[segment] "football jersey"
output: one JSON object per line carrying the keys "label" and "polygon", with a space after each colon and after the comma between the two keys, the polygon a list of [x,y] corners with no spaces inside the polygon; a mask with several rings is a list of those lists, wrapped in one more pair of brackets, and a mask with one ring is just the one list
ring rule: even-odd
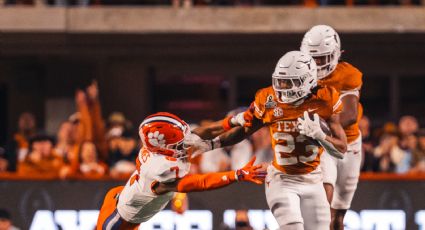
{"label": "football jersey", "polygon": [[[341,98],[347,95],[354,95],[360,98],[360,91],[362,84],[362,73],[356,68],[350,64],[346,62],[340,62],[335,69],[330,75],[325,78],[318,81],[318,85],[324,85],[334,87],[340,94]],[[351,143],[357,139],[360,135],[358,123],[363,113],[363,109],[361,104],[359,102],[358,107],[357,121],[353,124],[344,128],[347,138],[347,142]]]}
{"label": "football jersey", "polygon": [[123,219],[131,223],[142,223],[147,221],[164,208],[173,197],[174,193],[170,192],[162,195],[157,195],[152,189],[153,185],[160,182],[172,182],[179,178],[183,177],[189,173],[190,163],[174,158],[150,152],[146,149],[142,147],[136,160],[137,169],[129,179],[119,197],[117,206],[118,212]]}
{"label": "football jersey", "polygon": [[255,97],[255,100],[252,105],[254,108],[250,110],[256,118],[262,121],[264,125],[268,126],[270,131],[274,153],[273,165],[279,170],[287,174],[297,175],[310,173],[316,169],[320,162],[320,156],[324,149],[312,139],[299,133],[297,119],[303,116],[305,110],[311,114],[316,113],[324,120],[328,120],[332,114],[339,113],[342,109],[342,104],[339,98],[339,94],[333,87],[324,87],[318,87],[316,92],[315,92],[301,104],[297,106],[290,104],[279,103],[276,99],[275,93],[272,87],[265,88],[258,91]]}

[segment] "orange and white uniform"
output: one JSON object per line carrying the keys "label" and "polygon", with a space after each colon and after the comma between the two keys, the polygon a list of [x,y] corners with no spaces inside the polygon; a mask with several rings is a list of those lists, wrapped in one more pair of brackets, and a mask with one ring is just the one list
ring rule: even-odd
{"label": "orange and white uniform", "polygon": [[272,165],[268,169],[268,174],[266,180],[266,196],[268,204],[280,227],[295,223],[302,223],[306,229],[329,229],[330,217],[329,206],[323,186],[319,164],[323,148],[314,140],[299,133],[297,118],[302,117],[304,112],[318,113],[321,118],[325,120],[329,119],[332,115],[340,112],[342,107],[338,92],[331,87],[319,87],[299,105],[279,103],[272,86],[258,91],[251,108],[247,112],[252,114],[244,117],[255,117],[269,127],[274,153],[274,159]]}
{"label": "orange and white uniform", "polygon": [[[363,109],[360,103],[358,103],[358,110],[357,121],[353,124],[344,128],[347,138],[348,146],[344,159],[339,160],[326,154],[322,155],[322,162],[321,166],[322,170],[324,183],[327,183],[333,185],[334,191],[331,207],[335,209],[347,209],[349,208],[355,192],[357,185],[360,172],[361,162],[361,147],[362,143],[360,129],[359,131],[358,122],[363,114]],[[318,85],[334,87],[340,94],[341,99],[348,95],[353,95],[359,98],[362,84],[362,74],[357,68],[346,62],[340,62],[332,73],[328,76],[318,81]]]}
{"label": "orange and white uniform", "polygon": [[[174,192],[158,195],[151,189],[155,183],[164,182],[172,182],[179,178],[183,177],[189,173],[190,163],[174,158],[159,154],[152,153],[147,150],[142,148],[136,161],[137,165],[137,169],[130,178],[124,187],[114,192],[117,197],[107,195],[103,204],[99,218],[97,229],[111,229],[115,225],[124,226],[123,223],[118,223],[118,221],[126,221],[128,225],[134,224],[135,230],[139,224],[147,221],[164,208],[174,196]],[[128,227],[124,229],[132,229]]]}

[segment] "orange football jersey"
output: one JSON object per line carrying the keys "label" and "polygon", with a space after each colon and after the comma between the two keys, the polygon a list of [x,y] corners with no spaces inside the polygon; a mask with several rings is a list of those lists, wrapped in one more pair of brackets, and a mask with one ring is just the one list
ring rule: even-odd
{"label": "orange football jersey", "polygon": [[272,145],[274,152],[274,156],[273,165],[278,169],[287,174],[305,174],[314,171],[320,163],[320,156],[323,151],[322,147],[314,143],[311,138],[305,136],[300,134],[297,127],[298,123],[297,119],[303,116],[304,111],[311,113],[318,113],[321,118],[328,120],[332,114],[339,113],[342,109],[342,104],[339,98],[339,94],[334,88],[325,86],[326,87],[318,87],[316,91],[307,99],[301,104],[297,106],[289,104],[279,103],[276,99],[275,93],[272,87],[265,88],[258,91],[253,102],[253,109],[249,110],[258,119],[262,121],[265,125],[269,126],[270,133],[272,138]]}
{"label": "orange football jersey", "polygon": [[[325,78],[318,81],[318,85],[324,85],[334,87],[339,93],[341,98],[347,95],[355,95],[360,97],[359,92],[361,88],[362,84],[362,73],[356,68],[350,64],[346,62],[340,62],[335,69],[330,75]],[[358,123],[363,113],[363,109],[360,103],[358,105],[358,114],[356,123],[344,128],[347,138],[347,142],[350,143],[356,140],[360,135]]]}

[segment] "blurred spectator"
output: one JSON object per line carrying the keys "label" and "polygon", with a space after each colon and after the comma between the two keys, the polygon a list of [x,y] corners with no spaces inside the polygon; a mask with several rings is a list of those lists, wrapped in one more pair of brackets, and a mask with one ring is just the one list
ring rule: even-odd
{"label": "blurred spectator", "polygon": [[78,173],[87,176],[102,176],[106,174],[107,170],[107,166],[103,163],[98,160],[96,146],[91,142],[87,141],[82,144],[81,147],[80,156],[79,154],[80,162],[79,169]]}
{"label": "blurred spectator", "polygon": [[61,157],[56,154],[53,148],[54,144],[52,138],[44,135],[38,135],[31,139],[30,144],[30,153],[27,155],[25,160],[18,165],[18,173],[21,175],[33,175],[54,176],[58,176],[62,166],[63,166],[63,161]]}
{"label": "blurred spectator", "polygon": [[98,86],[97,81],[94,80],[86,89],[87,99],[89,107],[90,117],[92,123],[92,127],[90,127],[92,130],[92,140],[98,150],[99,154],[99,159],[106,162],[108,157],[108,146],[105,134],[106,132],[105,123],[102,117],[100,101],[99,100],[99,90]]}
{"label": "blurred spectator", "polygon": [[0,230],[19,230],[19,228],[15,227],[12,222],[10,213],[6,210],[2,209],[0,209]]}
{"label": "blurred spectator", "polygon": [[76,130],[75,126],[76,124],[70,121],[64,121],[60,126],[56,136],[57,140],[57,142],[55,146],[55,150],[57,154],[63,158],[65,162],[69,163],[72,156],[70,155],[73,155],[74,147],[76,140],[76,136],[75,132]]}
{"label": "blurred spectator", "polygon": [[373,171],[390,172],[395,172],[397,166],[402,160],[404,155],[404,151],[399,148],[398,143],[399,137],[394,133],[386,133],[381,136],[379,144],[374,150],[374,155],[378,160],[378,165],[375,165],[375,168],[378,167],[378,170]]}
{"label": "blurred spectator", "polygon": [[404,116],[400,118],[398,125],[398,129],[400,133],[401,139],[405,139],[403,138],[406,137],[412,134],[415,134],[418,130],[418,126],[419,128],[418,122],[416,118],[412,116]]}
{"label": "blurred spectator", "polygon": [[63,123],[62,124],[57,135],[58,139],[58,144],[55,146],[59,153],[64,159],[67,165],[66,169],[61,172],[61,177],[63,177],[80,172],[80,158],[82,147],[82,143],[89,142],[95,145],[96,158],[105,161],[107,160],[108,148],[105,137],[105,131],[104,124],[101,113],[100,103],[98,99],[98,89],[97,82],[93,81],[85,90],[77,90],[75,96],[75,101],[77,109],[77,112],[71,115],[68,121]]}
{"label": "blurred spectator", "polygon": [[129,175],[129,174],[133,173],[136,168],[135,161],[137,156],[139,152],[139,148],[136,141],[133,137],[133,133],[127,130],[123,132],[122,137],[116,138],[117,146],[110,152],[109,157],[110,175],[114,177],[125,175]]}
{"label": "blurred spectator", "polygon": [[416,149],[413,151],[411,165],[412,167],[410,172],[417,173],[425,173],[425,129],[422,129],[418,131],[418,143]]}
{"label": "blurred spectator", "polygon": [[108,121],[108,126],[107,137],[110,138],[117,137],[121,136],[125,129],[130,127],[126,127],[127,125],[126,119],[123,113],[119,112],[114,112],[109,116]]}
{"label": "blurred spectator", "polygon": [[379,159],[374,156],[374,146],[373,146],[371,134],[370,129],[370,121],[368,117],[364,116],[360,119],[359,123],[359,127],[362,137],[362,146],[363,162],[361,171],[378,171],[378,168],[374,166],[378,160]]}
{"label": "blurred spectator", "polygon": [[404,153],[399,162],[397,165],[396,170],[397,173],[405,173],[409,171],[411,166],[412,155],[417,146],[417,139],[416,135],[412,134],[410,134],[401,139],[399,144],[400,148],[404,151]]}
{"label": "blurred spectator", "polygon": [[256,164],[266,162],[271,162],[273,159],[274,154],[270,143],[271,143],[271,139],[268,128],[267,127],[263,127],[252,135],[252,139],[254,151],[254,155],[256,156]]}
{"label": "blurred spectator", "polygon": [[28,112],[20,114],[18,121],[18,131],[14,134],[13,139],[9,141],[6,147],[6,153],[4,157],[8,162],[8,166],[7,171],[16,171],[17,162],[22,162],[26,157],[28,153],[29,147],[29,140],[37,133],[36,128],[36,122],[35,118],[33,114]]}

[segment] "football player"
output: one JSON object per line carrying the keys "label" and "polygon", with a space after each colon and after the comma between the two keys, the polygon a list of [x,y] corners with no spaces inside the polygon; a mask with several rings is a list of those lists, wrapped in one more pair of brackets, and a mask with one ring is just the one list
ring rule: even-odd
{"label": "football player", "polygon": [[250,162],[241,169],[234,171],[203,174],[188,174],[190,165],[187,160],[187,149],[183,147],[183,140],[190,132],[189,126],[182,120],[173,114],[161,112],[147,117],[139,127],[139,134],[143,142],[143,146],[136,160],[137,169],[132,175],[125,186],[114,187],[107,193],[100,211],[97,224],[97,230],[105,230],[118,229],[122,230],[133,229],[138,229],[140,224],[147,221],[164,208],[173,197],[174,192],[189,192],[210,190],[226,186],[237,181],[247,181],[259,184],[263,183],[266,173],[260,166],[252,165],[256,158],[252,158]]}
{"label": "football player", "polygon": [[344,229],[343,220],[346,212],[350,206],[352,200],[356,189],[360,172],[362,138],[359,130],[358,123],[362,115],[362,108],[359,102],[360,92],[362,84],[362,74],[357,68],[346,62],[339,62],[341,54],[341,44],[339,36],[335,30],[331,27],[326,25],[318,25],[311,28],[305,35],[302,41],[300,50],[312,56],[316,63],[318,68],[318,85],[333,86],[340,94],[340,98],[344,107],[340,115],[340,121],[347,136],[348,150],[344,160],[339,160],[324,154],[321,160],[321,166],[324,180],[324,184],[331,207],[331,212],[332,218],[331,225],[331,229]]}
{"label": "football player", "polygon": [[[307,229],[322,230],[329,229],[330,217],[329,205],[323,185],[319,163],[323,150],[337,158],[343,158],[346,148],[346,137],[344,131],[339,122],[339,114],[342,109],[342,105],[337,91],[331,87],[323,86],[317,86],[317,68],[314,59],[308,54],[298,51],[292,51],[285,54],[278,62],[272,76],[272,86],[259,90],[256,94],[255,99],[248,110],[234,117],[230,117],[206,127],[200,127],[194,130],[194,134],[190,135],[186,138],[185,143],[194,146],[200,151],[206,151],[216,148],[232,145],[244,139],[262,127],[268,126],[272,137],[272,146],[274,150],[274,160],[268,168],[268,173],[266,179],[266,196],[268,204],[281,229],[296,230]],[[204,140],[200,138],[211,137],[223,130],[229,130],[210,140]],[[325,133],[322,118],[328,124],[329,134]]]}

